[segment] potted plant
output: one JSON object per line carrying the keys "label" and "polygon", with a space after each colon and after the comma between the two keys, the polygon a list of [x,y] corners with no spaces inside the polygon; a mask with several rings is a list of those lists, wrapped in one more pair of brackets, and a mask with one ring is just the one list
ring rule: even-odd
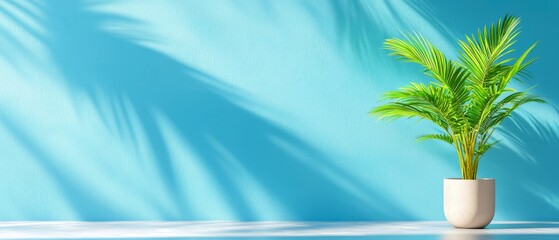
{"label": "potted plant", "polygon": [[444,211],[447,221],[458,228],[483,228],[489,224],[493,218],[495,206],[495,180],[491,178],[477,179],[477,172],[481,157],[499,142],[492,137],[498,126],[522,105],[532,102],[544,103],[543,100],[531,94],[527,90],[519,91],[509,86],[513,79],[520,81],[527,75],[526,69],[534,60],[527,60],[527,56],[537,43],[535,43],[518,56],[513,56],[513,47],[520,32],[518,28],[519,18],[511,16],[505,16],[496,23],[478,30],[477,34],[473,34],[458,42],[460,48],[458,60],[448,58],[427,40],[418,33],[405,35],[403,39],[393,38],[385,40],[384,47],[400,60],[419,64],[424,69],[424,73],[433,80],[428,83],[412,83],[397,90],[385,92],[382,99],[385,103],[373,109],[370,113],[382,119],[392,120],[400,118],[415,118],[428,120],[440,128],[440,132],[419,136],[418,140],[434,139],[443,141],[453,146],[457,151],[462,178],[444,178]]}

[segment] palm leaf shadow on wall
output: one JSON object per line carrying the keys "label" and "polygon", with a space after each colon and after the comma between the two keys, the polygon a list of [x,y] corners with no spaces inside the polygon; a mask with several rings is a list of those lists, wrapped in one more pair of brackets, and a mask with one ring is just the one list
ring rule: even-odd
{"label": "palm leaf shadow on wall", "polygon": [[[559,188],[557,184],[557,169],[559,169],[559,162],[556,155],[556,149],[559,144],[559,130],[557,120],[542,120],[532,116],[527,116],[521,112],[514,115],[511,121],[507,122],[501,130],[504,142],[500,148],[495,150],[488,162],[489,171],[495,174],[496,178],[507,184],[506,188],[500,191],[500,198],[497,203],[500,208],[505,210],[511,219],[534,220],[542,221],[547,220],[553,221],[557,219],[557,214],[559,210]],[[555,116],[559,116],[558,108],[553,106],[552,110]]]}
{"label": "palm leaf shadow on wall", "polygon": [[[330,163],[325,156],[299,138],[238,105],[235,101],[242,96],[209,75],[181,63],[163,54],[135,43],[135,39],[110,32],[101,27],[104,23],[121,22],[140,24],[136,20],[117,15],[88,10],[91,6],[85,1],[51,1],[47,2],[29,2],[41,11],[41,25],[46,36],[34,32],[49,51],[53,62],[61,72],[70,91],[85,95],[98,105],[98,112],[106,118],[118,117],[128,105],[136,112],[154,154],[158,173],[165,186],[165,192],[172,201],[172,206],[166,206],[149,194],[145,196],[159,213],[158,219],[173,220],[208,220],[204,215],[193,215],[193,209],[188,208],[189,196],[183,191],[189,184],[180,180],[167,146],[154,112],[161,113],[175,126],[179,134],[190,143],[201,162],[210,173],[215,183],[212,187],[219,189],[239,220],[261,220],[241,191],[242,185],[237,185],[233,180],[236,176],[227,171],[228,164],[219,153],[225,151],[236,159],[269,193],[281,206],[290,211],[290,218],[296,220],[390,220],[396,216],[410,218],[407,214],[381,195]],[[39,139],[26,135],[25,126],[21,126],[7,113],[2,113],[0,123],[8,127],[14,136],[38,161],[39,166],[50,173],[80,220],[122,220],[142,218],[141,209],[122,209],[111,204],[111,199],[120,196],[104,196],[94,189],[83,188],[82,183],[92,180],[85,176],[81,179],[74,179],[67,174],[68,168],[51,158]],[[109,96],[113,113],[102,112],[100,95]],[[14,1],[7,3],[25,13],[26,7]],[[117,131],[134,132],[127,124],[122,124]],[[128,115],[122,113],[118,122],[129,123]],[[32,221],[33,215],[22,208],[22,214]],[[295,154],[286,150],[285,145],[295,149],[300,154]],[[317,170],[316,165],[333,175]],[[11,19],[17,22],[18,16],[12,14]],[[112,159],[99,159],[96,161],[112,161]],[[11,44],[16,44],[18,39],[13,39]]]}

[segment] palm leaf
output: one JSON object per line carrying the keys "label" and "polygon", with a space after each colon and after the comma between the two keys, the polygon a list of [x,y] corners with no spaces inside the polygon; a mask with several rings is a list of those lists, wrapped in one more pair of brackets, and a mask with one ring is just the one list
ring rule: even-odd
{"label": "palm leaf", "polygon": [[447,59],[442,52],[435,47],[428,41],[419,34],[413,35],[406,35],[405,39],[389,39],[385,41],[385,48],[391,51],[390,55],[395,56],[402,60],[416,63],[424,67],[426,74],[438,82],[430,84],[430,88],[437,90],[439,97],[444,96],[448,107],[445,111],[447,120],[452,120],[452,124],[454,129],[463,127],[466,123],[462,108],[464,104],[468,101],[469,93],[466,87],[466,80],[468,77],[468,71],[452,61]]}
{"label": "palm leaf", "polygon": [[427,140],[439,140],[443,141],[452,145],[454,144],[454,140],[453,140],[452,136],[451,136],[447,134],[442,133],[438,134],[430,134],[422,135],[416,138],[416,141],[419,142]]}
{"label": "palm leaf", "polygon": [[479,29],[477,35],[466,36],[466,41],[459,41],[459,45],[462,50],[460,53],[460,59],[462,63],[471,73],[470,80],[480,85],[485,85],[487,81],[495,77],[495,75],[499,75],[500,67],[508,62],[512,61],[512,58],[505,59],[506,56],[514,51],[511,48],[516,41],[519,31],[517,27],[521,19],[506,15],[503,19],[499,20],[497,24],[493,24],[488,28],[486,25],[483,30]]}
{"label": "palm leaf", "polygon": [[476,151],[476,153],[478,156],[482,156],[483,155],[490,149],[500,142],[500,140],[496,140],[498,141],[493,141],[493,142],[480,145]]}

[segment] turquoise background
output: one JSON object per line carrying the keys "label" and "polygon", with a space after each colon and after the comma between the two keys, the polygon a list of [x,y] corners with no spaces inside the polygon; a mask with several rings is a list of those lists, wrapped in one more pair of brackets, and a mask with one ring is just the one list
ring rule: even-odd
{"label": "turquoise background", "polygon": [[498,134],[507,137],[498,149],[493,150],[481,161],[479,176],[497,178],[497,220],[559,220],[559,114],[557,109],[559,82],[553,71],[557,69],[559,1],[410,1],[250,1],[246,0],[226,1],[6,1],[0,3],[0,220],[435,220],[442,220],[442,185],[444,177],[460,177],[454,150],[439,142],[414,143],[415,136],[434,130],[429,123],[403,120],[388,124],[367,116],[383,91],[394,89],[410,81],[426,81],[416,66],[394,61],[381,47],[383,40],[410,31],[420,32],[452,57],[457,39],[509,13],[522,17],[522,32],[517,47],[524,49],[537,39],[541,42],[533,53],[539,59],[530,69],[534,78],[527,83],[539,85],[534,91],[549,100],[549,105],[529,105]]}

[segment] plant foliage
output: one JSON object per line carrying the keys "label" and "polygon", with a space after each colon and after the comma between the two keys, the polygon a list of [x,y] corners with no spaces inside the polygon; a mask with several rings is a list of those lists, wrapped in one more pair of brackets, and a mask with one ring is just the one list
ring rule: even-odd
{"label": "plant foliage", "polygon": [[508,86],[513,79],[520,81],[527,74],[526,69],[535,60],[526,58],[536,45],[535,43],[517,57],[511,56],[514,51],[513,47],[520,32],[518,26],[521,19],[511,16],[505,16],[496,23],[478,30],[477,34],[467,36],[458,42],[460,48],[458,60],[451,60],[421,35],[416,33],[406,35],[403,39],[393,38],[385,40],[384,47],[400,60],[419,64],[423,68],[426,75],[433,79],[429,84],[412,83],[397,90],[386,92],[383,96],[384,104],[373,109],[371,113],[382,119],[394,120],[403,117],[425,119],[432,122],[442,129],[441,133],[420,136],[417,140],[441,140],[454,146],[457,152],[463,179],[476,179],[478,165],[481,157],[499,142],[491,137],[497,127],[517,109],[526,103],[535,102],[543,103],[543,100],[525,91],[518,91]]}

